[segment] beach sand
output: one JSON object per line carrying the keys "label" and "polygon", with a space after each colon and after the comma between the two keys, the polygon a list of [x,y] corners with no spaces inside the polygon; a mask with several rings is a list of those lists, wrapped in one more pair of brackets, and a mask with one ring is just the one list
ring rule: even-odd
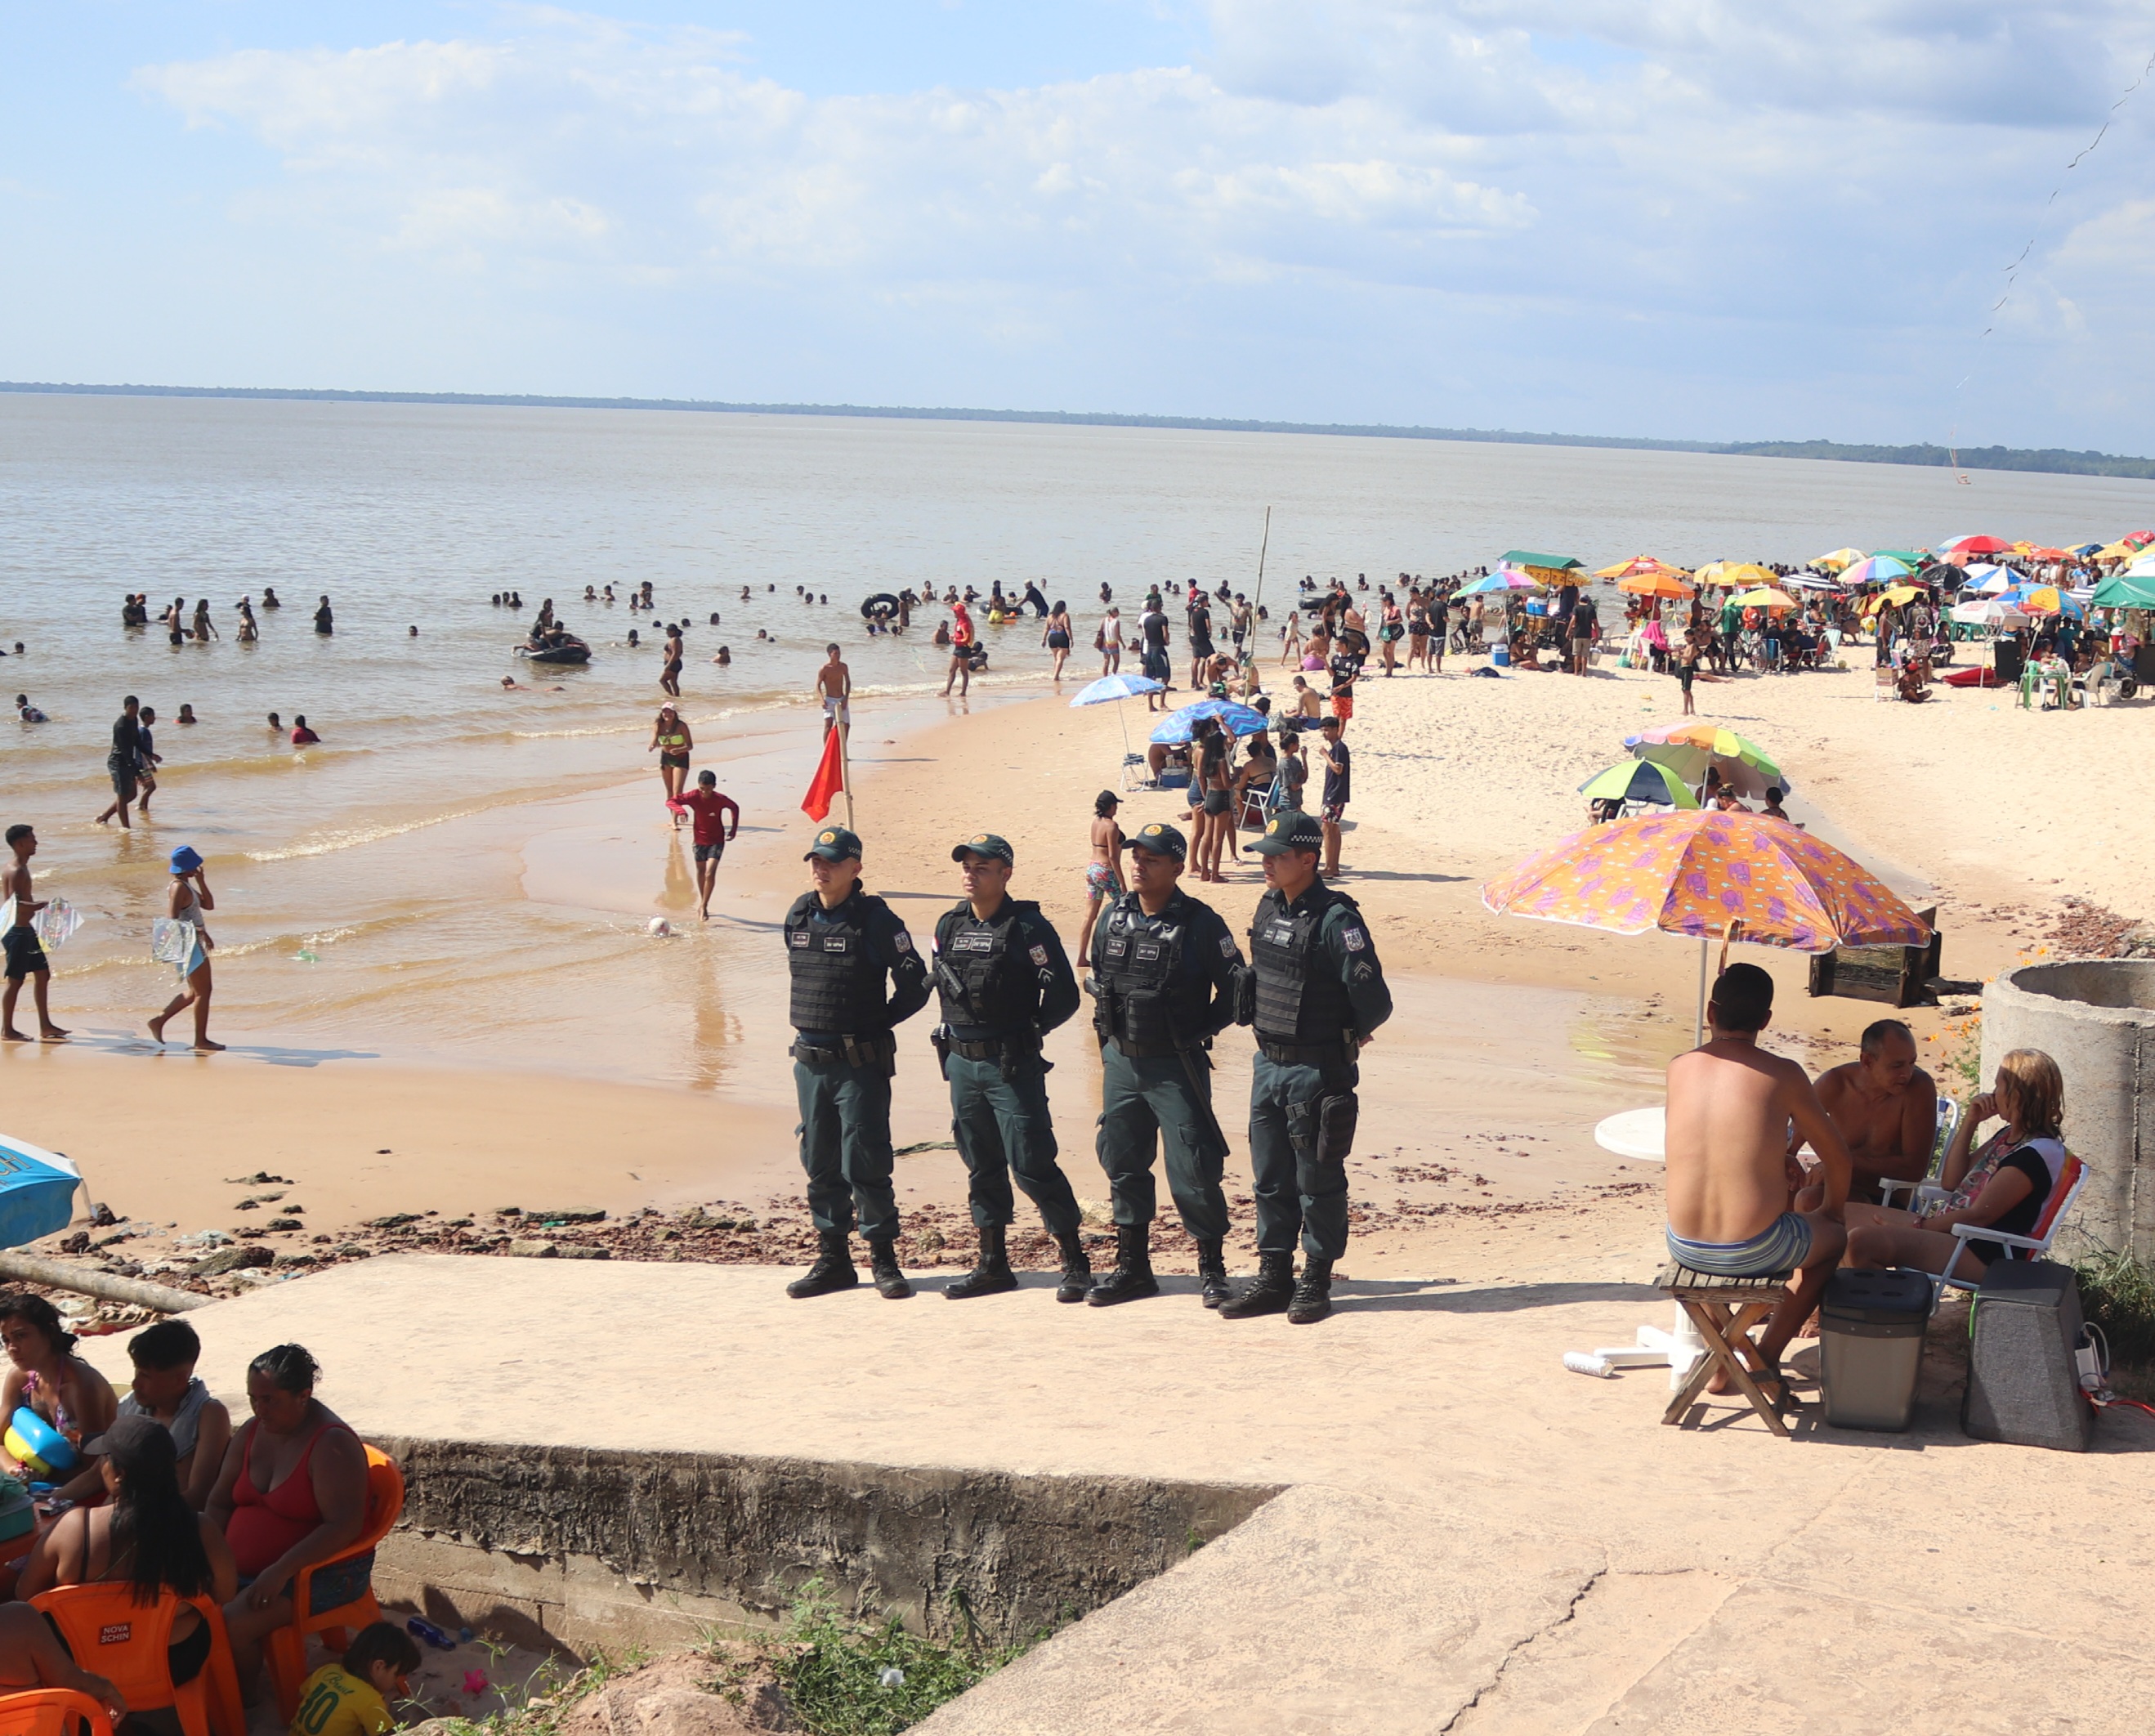
{"label": "beach sand", "polygon": [[[658,1208],[723,1200],[798,1208],[781,961],[772,930],[803,881],[799,858],[814,825],[799,812],[759,810],[723,868],[714,929],[662,943],[613,932],[600,968],[563,976],[558,995],[507,998],[430,1065],[391,998],[345,1011],[345,1044],[263,1042],[220,1057],[156,1055],[116,1030],[60,1051],[13,1047],[4,1057],[12,1132],[69,1150],[121,1215],[191,1229],[246,1227],[225,1178],[289,1175],[308,1228],[271,1241],[295,1248],[388,1213]],[[1658,1098],[1660,1068],[1691,1042],[1700,952],[1674,936],[1625,937],[1488,914],[1480,883],[1584,823],[1577,783],[1621,755],[1624,735],[1676,715],[1673,680],[1604,667],[1584,679],[1551,674],[1370,678],[1348,739],[1357,757],[1343,886],[1364,904],[1399,998],[1399,1012],[1364,1056],[1364,1116],[1354,1170],[1357,1273],[1638,1278],[1658,1262],[1658,1168],[1618,1162],[1591,1143],[1595,1120]],[[2040,947],[2072,891],[2133,912],[2152,900],[2145,816],[2118,805],[2060,826],[2037,800],[2063,747],[2095,760],[2127,753],[2138,707],[2060,716],[2018,712],[2004,695],[1955,693],[1926,708],[1873,704],[1868,668],[1699,686],[1700,709],[1774,752],[1794,782],[1794,810],[1921,904],[1938,904],[1948,977],[1980,979]],[[939,723],[863,705],[852,737],[868,885],[891,900],[922,942],[956,891],[950,845],[985,827],[1013,840],[1016,895],[1037,898],[1077,950],[1086,818],[1147,714],[1039,699],[951,706]],[[613,930],[658,901],[622,870],[669,844],[648,778],[576,796],[578,819],[517,836],[522,896]],[[964,1183],[921,1017],[903,1032],[894,1120],[906,1206],[933,1209],[962,1258]],[[1806,997],[1803,956],[1742,946],[1779,985],[1772,1043],[1819,1068],[1846,1057],[1876,1004]],[[1048,1043],[1065,1166],[1099,1219],[1107,1190],[1090,1151],[1098,1076],[1087,1008]],[[1216,1096],[1233,1145],[1227,1183],[1239,1203],[1232,1259],[1248,1263],[1247,1034],[1231,1032],[1216,1046]],[[1243,930],[1262,885],[1252,858],[1217,887],[1188,886]],[[1953,1047],[1953,1011],[1911,1010],[1927,1060]],[[1124,805],[1124,828],[1180,814],[1176,796],[1142,791]],[[815,754],[815,720],[799,717],[785,734],[805,782]],[[576,1063],[576,1031],[591,1031],[589,1065]]]}

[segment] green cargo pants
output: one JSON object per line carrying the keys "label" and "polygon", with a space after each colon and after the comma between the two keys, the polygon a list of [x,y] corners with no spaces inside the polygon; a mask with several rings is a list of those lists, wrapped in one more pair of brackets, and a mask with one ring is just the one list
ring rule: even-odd
{"label": "green cargo pants", "polygon": [[[1211,1130],[1206,1109],[1211,1092],[1209,1059],[1200,1050],[1187,1066],[1180,1056],[1127,1057],[1110,1041],[1102,1051],[1104,1099],[1097,1140],[1098,1157],[1109,1181],[1114,1221],[1118,1224],[1148,1224],[1157,1213],[1154,1169],[1156,1134],[1164,1147],[1169,1190],[1188,1233],[1200,1241],[1225,1239],[1230,1223],[1221,1183],[1226,1153]],[[1190,1071],[1195,1070],[1200,1086],[1193,1087]]]}
{"label": "green cargo pants", "polygon": [[817,1230],[849,1233],[857,1216],[861,1234],[870,1240],[895,1237],[900,1232],[893,1181],[893,1155],[890,1130],[890,1078],[878,1059],[857,1068],[839,1059],[811,1061],[795,1058],[794,1074],[801,1120],[797,1131],[811,1216]]}

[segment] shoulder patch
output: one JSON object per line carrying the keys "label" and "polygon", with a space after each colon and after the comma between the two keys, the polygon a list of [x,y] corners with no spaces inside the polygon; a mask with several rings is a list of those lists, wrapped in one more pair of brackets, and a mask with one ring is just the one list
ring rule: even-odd
{"label": "shoulder patch", "polygon": [[909,932],[900,927],[893,936],[893,945],[900,954],[911,953],[913,945]]}
{"label": "shoulder patch", "polygon": [[1236,945],[1231,935],[1223,933],[1219,938],[1219,944],[1223,957],[1231,960],[1236,956]]}
{"label": "shoulder patch", "polygon": [[1029,948],[1029,956],[1037,966],[1042,969],[1047,969],[1051,961],[1046,945],[1036,945]]}
{"label": "shoulder patch", "polygon": [[1364,951],[1367,945],[1367,937],[1364,929],[1358,926],[1350,926],[1342,930],[1342,939],[1348,950],[1354,952]]}

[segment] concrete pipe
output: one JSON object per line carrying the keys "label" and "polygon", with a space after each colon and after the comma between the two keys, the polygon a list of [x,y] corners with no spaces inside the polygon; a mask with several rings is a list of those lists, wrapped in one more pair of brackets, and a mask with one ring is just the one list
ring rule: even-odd
{"label": "concrete pipe", "polygon": [[2072,1217],[2060,1232],[2060,1253],[2094,1245],[2155,1260],[2155,960],[2074,960],[2021,967],[1995,978],[1983,993],[1982,1088],[1987,1088],[2002,1055],[2016,1047],[2043,1049],[2059,1063],[2065,1087],[2064,1135],[2069,1148],[2092,1170]]}

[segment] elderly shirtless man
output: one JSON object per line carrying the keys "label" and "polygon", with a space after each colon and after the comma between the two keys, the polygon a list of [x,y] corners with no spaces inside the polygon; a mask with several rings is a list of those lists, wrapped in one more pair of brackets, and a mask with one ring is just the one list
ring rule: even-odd
{"label": "elderly shirtless man", "polygon": [[[1797,1270],[1788,1298],[1769,1318],[1755,1349],[1766,1375],[1778,1380],[1778,1356],[1815,1305],[1846,1244],[1841,1215],[1850,1185],[1850,1159],[1842,1138],[1799,1064],[1761,1051],[1756,1040],[1771,1017],[1772,978],[1756,965],[1729,965],[1717,979],[1707,1011],[1712,1039],[1669,1064],[1666,1083],[1666,1244],[1672,1260],[1692,1269],[1719,1276],[1752,1277]],[[1817,1210],[1794,1211],[1792,1190],[1803,1180],[1788,1155],[1789,1121],[1823,1160],[1823,1199]]]}
{"label": "elderly shirtless man", "polygon": [[1859,1059],[1830,1068],[1815,1081],[1817,1097],[1846,1144],[1853,1165],[1850,1197],[1876,1203],[1880,1180],[1919,1180],[1927,1170],[1936,1133],[1937,1093],[1933,1079],[1917,1064],[1917,1047],[1907,1024],[1888,1017],[1872,1023],[1861,1034]]}

